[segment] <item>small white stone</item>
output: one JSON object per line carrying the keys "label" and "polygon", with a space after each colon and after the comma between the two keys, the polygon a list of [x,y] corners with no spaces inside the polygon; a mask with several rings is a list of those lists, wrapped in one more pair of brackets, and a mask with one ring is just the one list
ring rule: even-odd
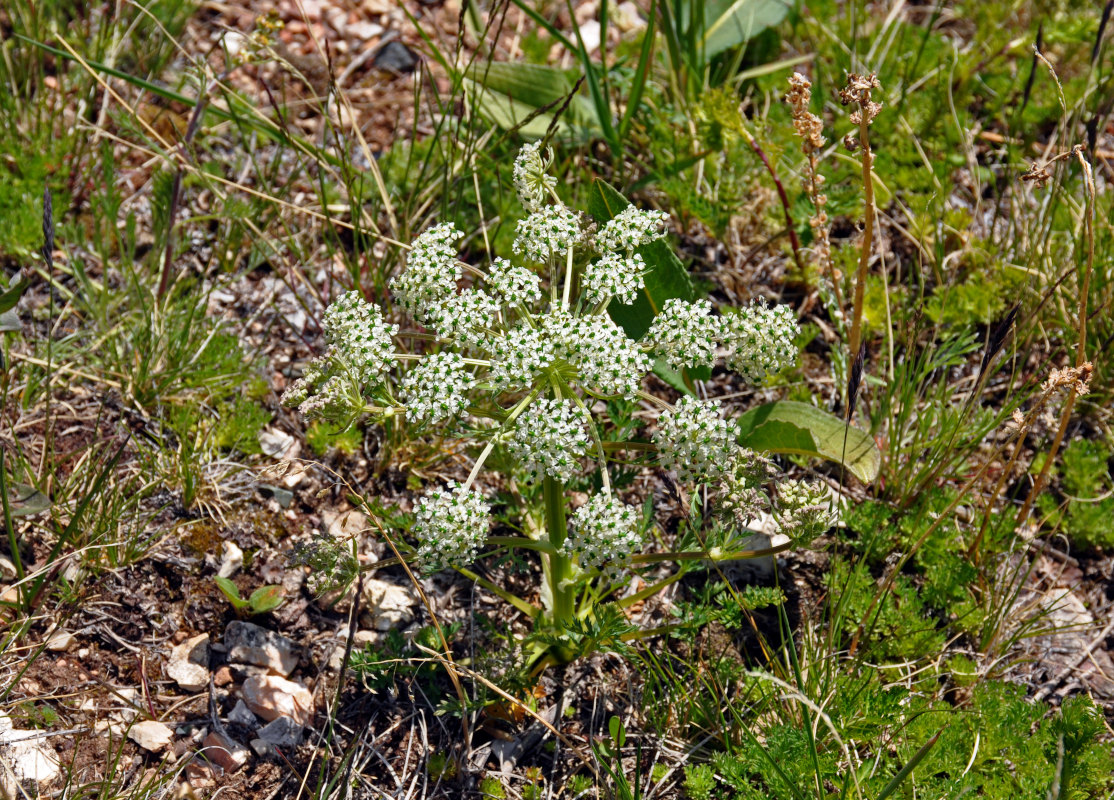
{"label": "small white stone", "polygon": [[46,644],[47,649],[56,652],[64,652],[70,650],[76,642],[76,639],[72,633],[63,630],[59,630],[51,635]]}
{"label": "small white stone", "polygon": [[208,685],[210,673],[208,667],[210,653],[209,634],[201,634],[185,641],[174,647],[166,670],[168,677],[176,681],[184,691],[195,692],[204,690]]}
{"label": "small white stone", "polygon": [[20,786],[24,782],[34,782],[41,789],[56,780],[61,774],[56,754],[38,731],[15,730],[9,718],[0,715],[0,763],[0,798],[21,798],[26,796]]}
{"label": "small white stone", "polygon": [[307,725],[311,722],[313,710],[313,696],[306,687],[298,683],[273,675],[248,677],[244,682],[241,688],[242,697],[247,707],[257,715],[265,720],[272,721],[281,716],[286,716],[303,725]]}
{"label": "small white stone", "polygon": [[168,747],[173,740],[173,731],[163,723],[152,720],[145,720],[132,726],[128,733],[128,738],[134,742],[140,747],[151,752],[160,752]]}
{"label": "small white stone", "polygon": [[243,552],[235,543],[226,540],[223,544],[222,549],[222,561],[218,573],[218,577],[227,579],[239,571],[243,564]]}
{"label": "small white stone", "polygon": [[291,435],[287,433],[273,428],[269,428],[260,432],[258,437],[261,448],[265,454],[278,458],[282,457],[295,443],[295,438]]}
{"label": "small white stone", "polygon": [[586,51],[590,53],[598,49],[601,42],[601,24],[596,20],[589,20],[579,26],[579,32]]}
{"label": "small white stone", "polygon": [[226,627],[223,644],[228,648],[228,660],[233,663],[250,664],[267,667],[284,676],[289,675],[298,664],[298,646],[290,639],[251,623],[240,621],[232,621]]}
{"label": "small white stone", "polygon": [[363,591],[366,613],[370,617],[371,627],[378,631],[387,631],[409,623],[414,620],[414,608],[421,601],[412,587],[402,586],[370,577],[364,584]]}

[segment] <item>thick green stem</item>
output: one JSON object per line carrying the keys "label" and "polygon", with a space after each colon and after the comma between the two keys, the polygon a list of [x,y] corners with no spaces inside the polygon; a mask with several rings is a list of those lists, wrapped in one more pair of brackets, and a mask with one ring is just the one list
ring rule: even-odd
{"label": "thick green stem", "polygon": [[553,600],[553,624],[559,630],[563,629],[574,620],[574,593],[571,580],[573,567],[570,558],[561,552],[567,534],[564,489],[565,485],[546,475],[543,486],[546,526],[550,544],[555,548],[555,553],[549,556],[550,566],[549,575],[550,589]]}

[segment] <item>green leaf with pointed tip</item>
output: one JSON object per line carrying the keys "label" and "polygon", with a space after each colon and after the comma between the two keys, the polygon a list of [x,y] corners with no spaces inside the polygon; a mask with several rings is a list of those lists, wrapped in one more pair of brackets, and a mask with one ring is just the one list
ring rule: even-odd
{"label": "green leaf with pointed tip", "polygon": [[249,602],[253,613],[260,614],[266,613],[275,609],[284,601],[284,591],[282,585],[268,585],[257,589],[250,595]]}
{"label": "green leaf with pointed tip", "polygon": [[250,605],[249,601],[240,597],[238,588],[231,580],[222,577],[218,577],[214,579],[217,586],[237,611],[242,611]]}
{"label": "green leaf with pointed tip", "polygon": [[739,443],[754,450],[764,452],[802,455],[821,458],[842,464],[862,482],[871,483],[878,475],[881,465],[881,454],[875,442],[867,433],[846,423],[838,417],[808,404],[790,401],[781,401],[762,405],[747,412],[738,419]]}
{"label": "green leaf with pointed tip", "polygon": [[23,294],[30,285],[30,281],[23,277],[19,276],[10,284],[9,288],[0,295],[0,313],[6,312],[14,308]]}
{"label": "green leaf with pointed tip", "polygon": [[[667,299],[676,298],[692,301],[694,294],[692,285],[687,271],[670,246],[662,239],[636,249],[647,265],[644,288],[633,304],[625,305],[613,300],[608,309],[609,315],[632,339],[639,340],[646,332]],[[610,220],[631,204],[623,195],[603,180],[597,178],[588,199],[588,212],[601,224]]]}

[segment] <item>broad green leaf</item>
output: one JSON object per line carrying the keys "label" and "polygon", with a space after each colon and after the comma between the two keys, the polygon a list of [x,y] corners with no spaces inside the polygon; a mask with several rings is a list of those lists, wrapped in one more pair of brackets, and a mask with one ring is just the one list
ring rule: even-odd
{"label": "broad green leaf", "polygon": [[237,611],[241,611],[249,606],[249,601],[240,597],[238,588],[231,580],[221,577],[216,577],[215,582],[218,587]]}
{"label": "broad green leaf", "polygon": [[[670,246],[665,241],[659,240],[637,249],[647,265],[644,290],[632,305],[625,305],[613,300],[608,309],[609,315],[631,338],[638,340],[645,334],[667,299],[674,298],[693,300],[693,288],[687,271]],[[601,224],[610,220],[631,204],[623,195],[603,180],[597,178],[588,199],[588,212]]]}
{"label": "broad green leaf", "polygon": [[6,312],[14,308],[23,294],[30,284],[29,280],[19,275],[11,284],[7,290],[0,294],[0,313]]}
{"label": "broad green leaf", "polygon": [[9,487],[11,494],[9,498],[10,513],[14,517],[30,516],[48,510],[51,505],[50,499],[33,487],[25,484],[14,484]]}
{"label": "broad green leaf", "polygon": [[282,585],[268,585],[256,589],[250,596],[249,601],[252,612],[259,614],[266,613],[275,609],[284,601],[284,593]]}
{"label": "broad green leaf", "polygon": [[864,483],[870,483],[877,477],[881,464],[881,454],[873,439],[860,429],[847,424],[840,418],[807,404],[790,401],[780,401],[760,406],[745,413],[738,419],[740,444],[760,452],[795,454],[821,458],[844,464],[849,471]]}
{"label": "broad green leaf", "polygon": [[790,7],[788,0],[708,0],[705,10],[705,25],[703,38],[704,58],[710,60],[719,53],[744,43],[765,29],[782,22]]}
{"label": "broad green leaf", "polygon": [[[553,121],[554,116],[564,105],[566,99],[575,87],[575,80],[568,72],[554,68],[526,63],[491,62],[474,66],[466,74],[465,87],[475,98],[481,113],[503,129],[516,129],[526,138],[539,138],[544,136]],[[558,129],[566,133],[572,128],[587,129],[596,135],[601,131],[600,126],[590,102],[584,97],[578,95],[573,97],[558,123]],[[537,114],[542,107],[548,110]]]}

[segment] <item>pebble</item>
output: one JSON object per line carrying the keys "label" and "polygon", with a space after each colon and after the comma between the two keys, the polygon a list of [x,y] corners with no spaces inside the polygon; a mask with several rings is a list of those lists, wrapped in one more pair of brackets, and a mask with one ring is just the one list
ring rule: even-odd
{"label": "pebble", "polygon": [[223,687],[232,683],[234,679],[231,668],[226,665],[223,665],[218,668],[214,674],[214,684],[218,687]]}
{"label": "pebble", "polygon": [[200,752],[202,756],[220,767],[226,772],[233,772],[246,763],[250,758],[250,752],[245,747],[221,732],[213,731],[205,738]]}
{"label": "pebble", "polygon": [[243,565],[243,551],[234,543],[230,541],[223,542],[222,557],[222,561],[218,573],[218,577],[225,578],[231,578],[234,574],[240,570]]}
{"label": "pebble", "polygon": [[232,711],[228,714],[227,719],[229,723],[238,724],[250,728],[255,728],[258,724],[258,720],[252,712],[248,709],[243,700],[238,700]]}
{"label": "pebble", "polygon": [[295,642],[285,637],[249,622],[233,621],[227,625],[224,635],[224,644],[227,648],[229,662],[242,663],[266,667],[283,676],[288,676],[298,664],[298,648]]}
{"label": "pebble", "polygon": [[415,619],[414,608],[421,600],[412,586],[403,586],[370,577],[364,584],[363,595],[365,606],[365,615],[370,618],[370,627],[378,631],[387,631],[409,623]]}
{"label": "pebble", "polygon": [[168,677],[176,681],[182,690],[192,692],[202,691],[207,687],[210,673],[208,667],[210,656],[209,634],[200,634],[184,641],[173,648],[166,670]]}
{"label": "pebble", "polygon": [[295,444],[295,438],[288,433],[272,428],[259,432],[258,439],[261,448],[265,454],[276,458],[281,457]]}
{"label": "pebble", "polygon": [[146,720],[131,726],[127,737],[143,749],[156,753],[165,749],[173,741],[173,731],[163,723],[152,720]]}
{"label": "pebble", "polygon": [[417,65],[418,59],[416,55],[400,42],[392,40],[380,48],[373,61],[375,67],[382,70],[404,73],[413,72]]}
{"label": "pebble", "polygon": [[48,640],[46,644],[46,649],[56,652],[65,652],[71,649],[77,641],[72,633],[61,630],[54,633]]}
{"label": "pebble", "polygon": [[258,730],[258,738],[263,740],[276,747],[292,748],[296,747],[301,743],[303,726],[286,716],[280,716]]}
{"label": "pebble", "polygon": [[301,684],[273,675],[248,677],[244,682],[241,688],[242,699],[249,709],[264,720],[271,721],[285,715],[304,726],[311,722],[313,706],[313,697],[309,690]]}
{"label": "pebble", "polygon": [[[34,782],[41,790],[59,778],[61,773],[56,754],[45,739],[38,738],[40,731],[14,729],[10,719],[0,715],[0,752],[4,765],[0,770],[0,799],[27,797],[20,785],[25,782]],[[32,790],[32,796],[37,796],[40,792]]]}

